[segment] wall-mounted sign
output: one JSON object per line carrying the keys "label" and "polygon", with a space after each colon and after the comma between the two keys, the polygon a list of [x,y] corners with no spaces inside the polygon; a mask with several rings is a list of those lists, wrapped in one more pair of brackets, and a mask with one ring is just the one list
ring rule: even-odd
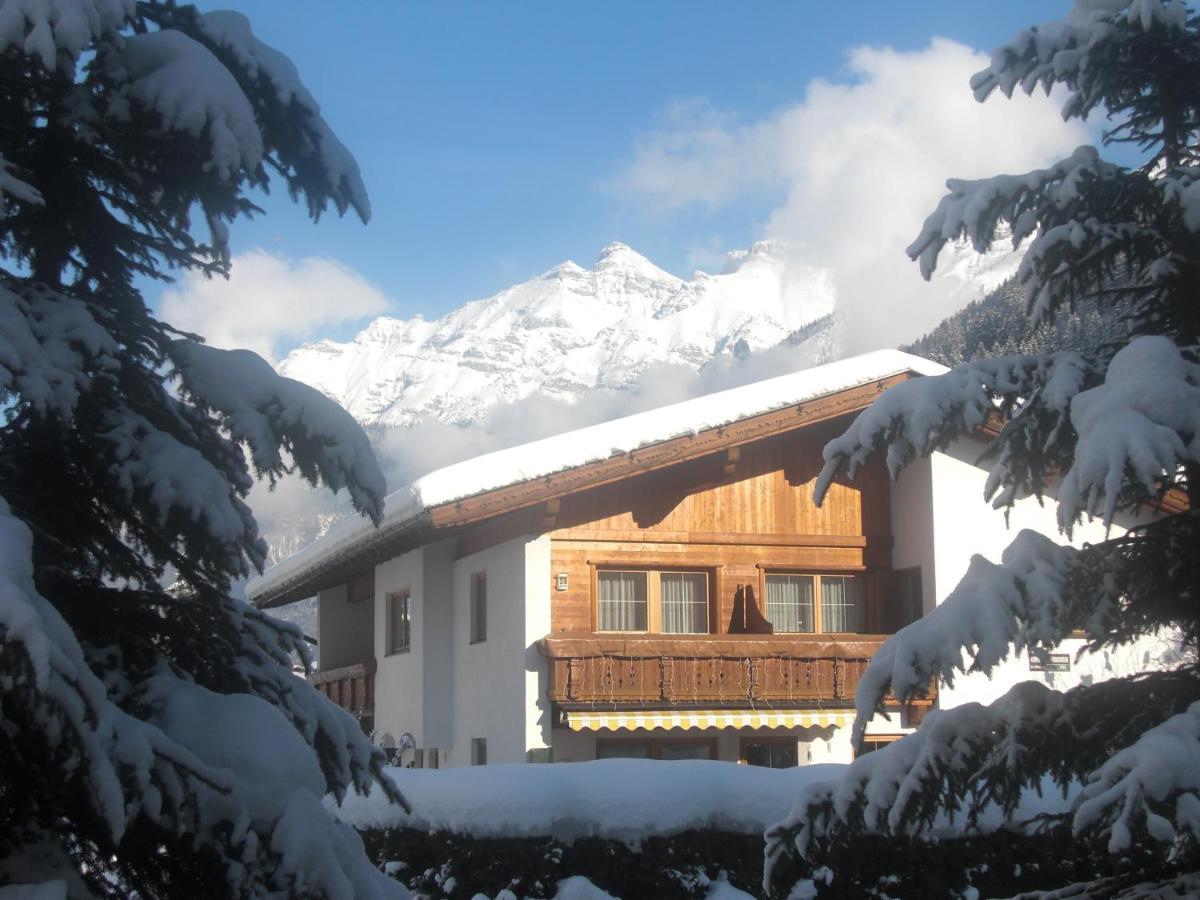
{"label": "wall-mounted sign", "polygon": [[1069,672],[1071,668],[1070,654],[1064,653],[1029,655],[1029,670],[1037,672]]}

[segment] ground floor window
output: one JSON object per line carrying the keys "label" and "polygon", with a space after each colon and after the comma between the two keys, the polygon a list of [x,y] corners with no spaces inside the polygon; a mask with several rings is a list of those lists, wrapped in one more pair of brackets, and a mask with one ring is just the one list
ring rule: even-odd
{"label": "ground floor window", "polygon": [[861,756],[886,747],[887,745],[900,739],[903,735],[870,735],[865,737],[859,750],[857,756]]}
{"label": "ground floor window", "polygon": [[744,764],[772,768],[790,768],[798,765],[798,745],[795,737],[755,737],[741,739],[739,760]]}
{"label": "ground floor window", "polygon": [[613,739],[597,739],[596,752],[596,759],[624,758],[674,760],[703,759],[717,759],[716,738],[615,738]]}
{"label": "ground floor window", "polygon": [[486,738],[472,738],[470,746],[471,761],[471,765],[478,766],[487,764],[487,742]]}

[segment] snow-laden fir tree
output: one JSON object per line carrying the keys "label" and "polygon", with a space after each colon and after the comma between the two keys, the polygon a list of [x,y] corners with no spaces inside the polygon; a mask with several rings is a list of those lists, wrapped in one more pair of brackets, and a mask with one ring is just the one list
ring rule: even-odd
{"label": "snow-laden fir tree", "polygon": [[[1019,798],[1049,777],[1078,792],[1070,814],[1048,823],[1044,838],[1098,853],[1107,874],[1064,886],[1051,868],[1031,875],[1031,888],[1063,890],[1062,896],[1200,896],[1200,665],[1200,256],[1200,18],[1176,0],[1079,0],[1066,19],[1020,32],[971,82],[977,98],[1057,87],[1064,92],[1066,118],[1107,115],[1104,145],[1127,145],[1141,165],[1118,166],[1087,145],[1047,169],[974,181],[955,180],[908,251],[929,278],[946,243],[965,238],[981,253],[1004,234],[1025,251],[1018,275],[1034,325],[1062,315],[1084,301],[1099,303],[1122,319],[1127,335],[1089,352],[1063,351],[980,360],[891,389],[826,448],[819,494],[839,471],[853,473],[873,453],[884,453],[892,472],[990,421],[1003,426],[988,448],[987,497],[1002,508],[1025,496],[1054,495],[1064,534],[1084,516],[1142,515],[1143,525],[1078,550],[1031,532],[1018,533],[998,564],[976,556],[963,580],[937,610],[891,638],[875,657],[858,690],[856,738],[890,693],[903,700],[964,671],[988,672],[1016,650],[1043,651],[1080,632],[1096,652],[1158,632],[1175,634],[1184,646],[1178,668],[1056,692],[1035,681],[1021,684],[990,706],[973,704],[930,714],[916,733],[854,762],[840,780],[806,788],[790,817],[767,834],[768,882],[784,855],[797,855],[816,867],[856,841],[927,835],[952,812],[968,831],[984,809],[1014,814]],[[984,871],[973,854],[977,841],[957,852],[963,870]]]}
{"label": "snow-laden fir tree", "polygon": [[[383,897],[405,893],[368,864],[358,835],[329,816],[323,800],[379,783],[395,801],[403,803],[355,721],[290,672],[291,655],[306,653],[300,633],[230,598],[231,582],[263,564],[266,549],[244,500],[255,473],[272,479],[294,468],[314,483],[347,489],[359,511],[378,519],[384,484],[365,437],[348,414],[307,387],[281,377],[253,353],[213,349],[152,316],[134,284],[181,268],[226,274],[228,222],[256,211],[247,194],[274,174],[316,219],[328,206],[369,218],[369,204],[354,160],[330,130],[287,57],[256,39],[243,16],[148,0],[1,0],[0,10],[0,378],[0,884],[56,882],[46,894],[170,897],[261,896]],[[188,589],[169,593],[159,584],[170,566]]]}

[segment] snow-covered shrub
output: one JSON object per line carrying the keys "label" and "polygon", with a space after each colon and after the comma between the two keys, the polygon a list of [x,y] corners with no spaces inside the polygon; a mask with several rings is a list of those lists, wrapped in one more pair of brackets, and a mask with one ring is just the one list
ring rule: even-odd
{"label": "snow-covered shrub", "polygon": [[[291,655],[308,658],[301,634],[230,597],[232,580],[262,565],[266,549],[244,499],[255,475],[272,479],[290,470],[349,493],[360,512],[377,519],[385,484],[364,436],[350,416],[315,391],[282,377],[251,353],[214,350],[151,316],[134,284],[180,268],[227,274],[229,222],[256,211],[246,193],[277,175],[315,219],[327,206],[369,217],[368,200],[353,158],[334,136],[288,58],[255,39],[244,17],[151,0],[3,0],[0,4],[0,103],[5,127],[0,159],[0,530],[0,884],[40,885],[50,895],[381,897],[407,893],[368,863],[357,832],[331,818],[322,801],[379,784],[392,801],[403,802],[355,720],[291,673]],[[170,567],[187,589],[170,592],[159,586]]]}
{"label": "snow-covered shrub", "polygon": [[[858,690],[856,736],[889,694],[911,698],[933,679],[991,670],[1016,650],[1045,651],[1079,632],[1098,653],[1163,629],[1181,638],[1180,667],[1058,693],[1029,682],[987,707],[973,704],[930,715],[917,733],[854,762],[840,781],[805,786],[790,817],[767,832],[767,882],[786,854],[816,863],[871,835],[921,841],[951,815],[968,831],[985,809],[1014,814],[1023,792],[1051,778],[1061,787],[1080,786],[1072,815],[1056,825],[1057,833],[1112,855],[1112,873],[1047,873],[1041,888],[1063,888],[1062,896],[1141,896],[1195,882],[1200,860],[1200,379],[1200,16],[1179,0],[1078,0],[1065,20],[1022,31],[971,81],[977,98],[1058,86],[1066,95],[1065,117],[1109,116],[1103,142],[1132,144],[1143,163],[1135,168],[1114,164],[1087,146],[1046,169],[973,181],[950,179],[946,195],[908,251],[929,278],[946,243],[965,239],[982,253],[1004,234],[1025,251],[1017,276],[1035,326],[1088,302],[1124,324],[1122,335],[1097,347],[970,361],[942,376],[922,378],[890,390],[827,447],[818,493],[843,469],[851,475],[875,452],[884,452],[891,472],[990,422],[1002,426],[988,448],[987,499],[1002,508],[1025,496],[1054,494],[1065,534],[1085,515],[1110,523],[1123,512],[1143,522],[1120,536],[1078,550],[1031,533],[1018,534],[998,565],[977,556],[964,579],[936,611],[893,636],[873,661]],[[962,866],[978,862],[964,843]]]}

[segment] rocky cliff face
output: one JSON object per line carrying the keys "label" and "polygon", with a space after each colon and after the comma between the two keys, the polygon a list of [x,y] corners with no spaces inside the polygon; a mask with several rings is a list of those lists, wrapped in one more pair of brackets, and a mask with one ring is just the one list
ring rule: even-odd
{"label": "rocky cliff face", "polygon": [[377,318],[349,342],[318,341],[293,350],[279,366],[281,373],[313,385],[334,398],[365,424],[406,425],[427,417],[458,423],[474,421],[492,405],[536,394],[573,402],[596,388],[623,389],[655,362],[681,363],[697,368],[721,355],[750,352],[775,346],[798,332],[815,341],[827,336],[822,328],[804,330],[834,312],[833,287],[822,273],[789,265],[767,242],[730,255],[726,271],[715,276],[699,272],[689,281],[667,273],[623,243],[606,246],[590,270],[567,260],[536,278],[460,308],[437,320]]}

